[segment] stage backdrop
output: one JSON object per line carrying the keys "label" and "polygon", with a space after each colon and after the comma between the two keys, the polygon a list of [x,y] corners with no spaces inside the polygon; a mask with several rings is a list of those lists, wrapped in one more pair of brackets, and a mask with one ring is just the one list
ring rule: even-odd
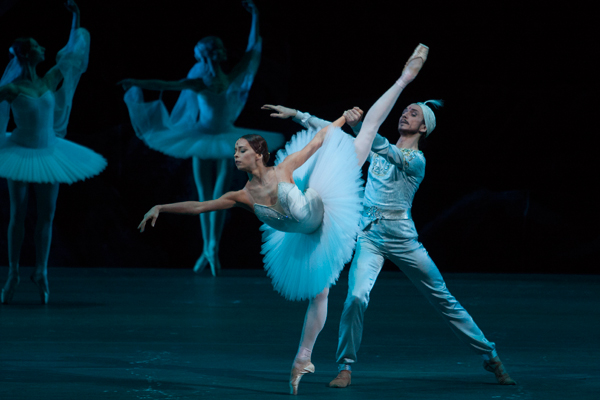
{"label": "stage backdrop", "polygon": [[[600,255],[598,173],[595,142],[595,112],[592,108],[596,79],[592,79],[591,9],[547,6],[531,9],[502,2],[416,3],[391,6],[389,1],[351,2],[323,1],[281,2],[257,0],[264,43],[263,58],[248,101],[236,125],[280,132],[288,138],[300,127],[292,122],[273,120],[259,108],[263,103],[282,104],[331,120],[355,105],[366,110],[399,76],[405,61],[419,41],[431,47],[430,57],[418,78],[408,87],[380,132],[393,141],[397,140],[396,123],[403,107],[411,102],[441,97],[447,104],[438,114],[438,125],[424,150],[427,161],[426,178],[415,198],[413,214],[422,241],[442,271],[597,273],[597,260]],[[238,61],[245,49],[251,18],[238,1],[123,2],[114,0],[80,1],[82,25],[91,31],[91,62],[77,89],[67,138],[96,150],[107,158],[110,166],[97,178],[60,188],[49,266],[191,268],[203,249],[198,217],[161,215],[155,228],[141,235],[135,228],[146,211],[155,204],[197,199],[189,161],[171,158],[147,148],[134,134],[123,99],[123,91],[115,82],[128,77],[141,78],[182,79],[194,62],[193,45],[205,35],[220,35],[229,51],[228,69]],[[0,54],[6,53],[15,37],[32,36],[45,46],[47,59],[39,68],[43,73],[53,65],[56,52],[67,42],[71,17],[59,1],[35,0],[0,1]],[[220,251],[223,268],[261,268],[259,221],[241,208],[229,211]],[[5,180],[0,181],[0,265],[7,265],[6,232],[10,208]],[[22,265],[34,264],[33,232],[36,201],[31,198]],[[231,189],[242,188],[247,177],[237,172]],[[165,92],[165,101],[172,107],[177,94]],[[147,92],[148,99],[156,98],[156,93]],[[9,61],[4,57],[0,69]]]}

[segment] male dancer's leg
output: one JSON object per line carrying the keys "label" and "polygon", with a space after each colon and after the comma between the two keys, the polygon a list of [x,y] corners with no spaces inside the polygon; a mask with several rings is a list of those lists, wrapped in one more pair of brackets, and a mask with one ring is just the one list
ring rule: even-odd
{"label": "male dancer's leg", "polygon": [[349,273],[348,292],[340,322],[338,347],[337,352],[337,361],[339,365],[339,370],[350,370],[350,364],[356,362],[357,354],[362,338],[364,314],[368,305],[371,291],[383,265],[384,258],[376,244],[367,238],[365,234],[361,234],[358,239],[356,250]]}
{"label": "male dancer's leg", "polygon": [[399,267],[430,303],[449,326],[459,339],[485,360],[489,360],[497,355],[495,349],[495,344],[487,340],[482,332],[469,314],[448,290],[441,274],[423,246],[414,239],[414,244],[407,247],[415,249],[405,252],[391,252],[385,255]]}

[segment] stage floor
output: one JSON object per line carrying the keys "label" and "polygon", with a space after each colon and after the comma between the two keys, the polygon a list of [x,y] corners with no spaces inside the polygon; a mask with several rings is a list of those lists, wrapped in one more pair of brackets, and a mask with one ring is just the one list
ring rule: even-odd
{"label": "stage floor", "polygon": [[[20,285],[11,305],[0,305],[0,399],[280,399],[288,395],[288,376],[298,344],[306,303],[288,302],[274,292],[263,270],[224,270],[219,279],[210,276],[208,271],[196,276],[191,270],[97,269],[52,268],[50,272],[50,305],[40,306],[36,289],[28,278],[31,268],[22,268]],[[482,369],[480,358],[459,342],[401,272],[383,272],[376,284],[366,316],[362,348],[353,370],[353,385],[346,389],[329,389],[326,384],[337,375],[335,357],[339,319],[347,288],[347,274],[330,292],[328,321],[317,342],[312,356],[317,372],[301,379],[300,396],[313,399],[523,399],[600,399],[600,276],[544,275],[445,274],[449,289],[471,314],[490,341],[495,341],[501,358],[518,385],[509,387],[498,386],[492,374]],[[5,280],[7,268],[0,268],[1,283]]]}

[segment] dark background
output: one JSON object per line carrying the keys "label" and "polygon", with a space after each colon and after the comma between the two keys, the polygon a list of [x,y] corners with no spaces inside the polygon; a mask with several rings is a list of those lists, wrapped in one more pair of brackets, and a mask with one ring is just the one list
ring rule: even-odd
{"label": "dark background", "polygon": [[[330,120],[354,105],[367,109],[397,79],[406,60],[419,41],[430,46],[430,56],[420,75],[406,90],[380,132],[395,141],[397,137],[395,126],[403,106],[411,102],[441,97],[447,104],[438,114],[438,125],[424,151],[427,158],[426,178],[414,200],[413,214],[420,238],[442,271],[573,273],[597,273],[600,252],[597,150],[595,61],[598,46],[593,41],[592,9],[569,3],[531,7],[500,1],[473,2],[309,1],[292,2],[257,0],[264,46],[261,65],[247,104],[236,125],[281,132],[288,138],[300,127],[292,122],[271,119],[259,106],[266,103],[287,105]],[[135,229],[145,212],[154,204],[197,199],[189,160],[178,160],[149,149],[134,135],[117,81],[126,77],[182,79],[194,63],[193,47],[202,36],[220,35],[229,51],[226,71],[243,55],[252,19],[237,0],[148,2],[105,0],[79,1],[82,25],[92,33],[90,64],[77,89],[67,138],[96,150],[109,160],[108,168],[96,178],[60,188],[49,266],[192,268],[203,246],[197,217],[163,215],[151,231],[140,235]],[[30,35],[46,47],[46,61],[38,67],[41,74],[52,66],[55,54],[68,40],[71,16],[58,0],[4,0],[0,2],[0,49],[7,50],[15,38]],[[229,210],[220,250],[222,268],[261,268],[259,221],[245,210]],[[0,183],[0,266],[7,263],[6,231],[10,206],[4,179]],[[21,265],[34,263],[33,233],[35,201],[32,197]],[[237,171],[232,189],[241,189],[247,177]],[[176,93],[163,96],[169,105],[174,104]]]}

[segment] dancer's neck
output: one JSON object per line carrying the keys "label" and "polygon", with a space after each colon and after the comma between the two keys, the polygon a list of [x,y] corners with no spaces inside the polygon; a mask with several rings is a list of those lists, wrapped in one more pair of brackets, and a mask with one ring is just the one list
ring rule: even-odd
{"label": "dancer's neck", "polygon": [[421,134],[413,133],[401,133],[401,134],[396,144],[397,148],[403,148],[415,150],[419,150],[418,144]]}
{"label": "dancer's neck", "polygon": [[257,164],[256,168],[249,172],[248,173],[248,179],[256,184],[264,186],[272,180],[272,175],[274,175],[274,167],[267,167],[261,164]]}
{"label": "dancer's neck", "polygon": [[32,83],[36,83],[41,79],[37,74],[35,65],[28,64],[22,68],[21,74],[19,76],[18,80],[22,80],[31,81]]}

